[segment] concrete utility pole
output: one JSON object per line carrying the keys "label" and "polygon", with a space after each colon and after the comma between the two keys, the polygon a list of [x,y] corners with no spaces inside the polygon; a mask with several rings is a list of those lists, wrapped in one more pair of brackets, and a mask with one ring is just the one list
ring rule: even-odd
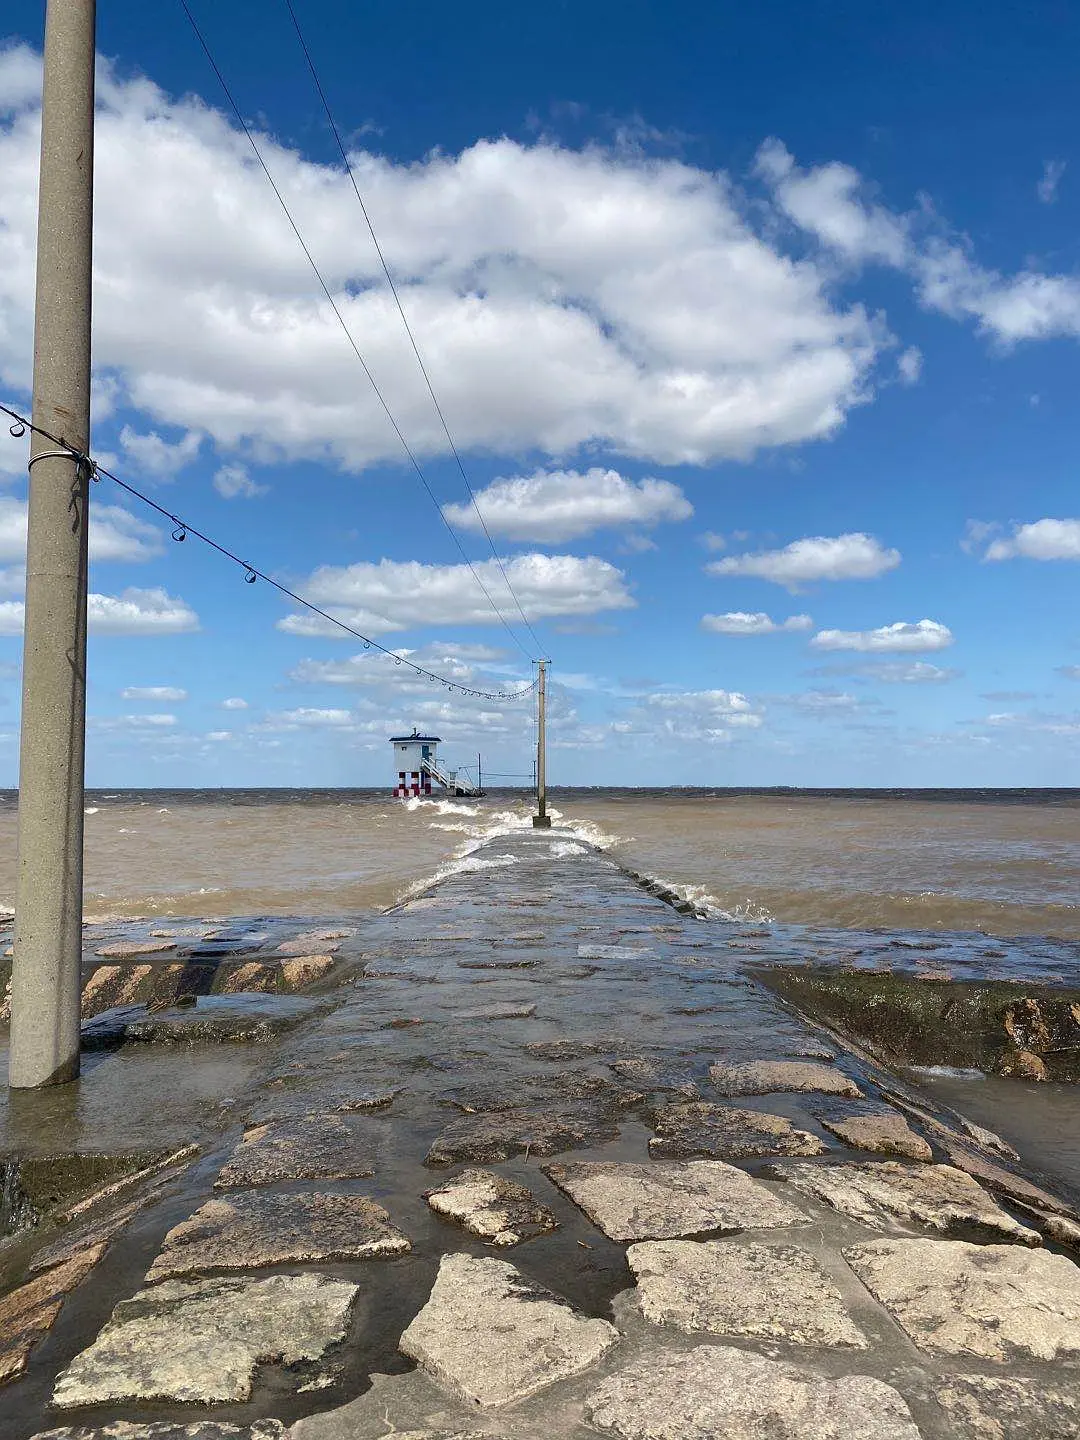
{"label": "concrete utility pole", "polygon": [[[9,1084],[16,1089],[68,1082],[79,1074],[82,913],[88,499],[89,468],[36,433],[31,442],[16,899]],[[48,0],[45,32],[32,417],[35,423],[85,455],[89,445],[91,278],[95,35],[96,0]]]}
{"label": "concrete utility pole", "polygon": [[538,813],[533,817],[533,828],[551,828],[551,820],[546,811],[546,660],[538,660],[538,720],[537,759],[536,764]]}

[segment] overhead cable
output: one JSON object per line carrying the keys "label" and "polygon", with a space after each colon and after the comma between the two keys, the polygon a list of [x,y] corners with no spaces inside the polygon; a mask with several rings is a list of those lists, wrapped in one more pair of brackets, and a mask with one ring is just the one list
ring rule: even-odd
{"label": "overhead cable", "polygon": [[472,562],[455,530],[446,517],[419,461],[404,434],[358,345],[289,207],[264,158],[262,153],[186,0],[178,0],[235,116],[248,141],[324,294],[353,352],[360,364],[407,457],[482,593],[511,638],[527,659],[531,659],[528,651],[499,608]]}
{"label": "overhead cable", "polygon": [[536,646],[538,655],[543,652],[543,647],[526,615],[489,530],[432,382],[429,372],[403,305],[400,295],[359,186],[347,151],[291,0],[283,0],[287,9],[342,160],[359,204],[381,266],[428,392],[472,505],[507,588],[524,625]]}
{"label": "overhead cable", "polygon": [[490,701],[507,702],[524,698],[536,688],[536,681],[521,690],[509,692],[480,690],[451,680],[399,654],[330,613],[247,561],[202,531],[166,509],[140,490],[61,438],[38,426],[25,416],[1,402],[0,410],[14,422],[8,429],[12,437],[18,439],[29,431],[41,436],[57,446],[60,453],[68,455],[88,468],[92,479],[97,480],[103,475],[125,492],[172,524],[172,540],[182,544],[189,536],[202,542],[243,571],[245,581],[251,585],[261,580],[284,596],[335,627],[362,641],[365,649],[374,649],[418,676],[446,687],[449,692]]}

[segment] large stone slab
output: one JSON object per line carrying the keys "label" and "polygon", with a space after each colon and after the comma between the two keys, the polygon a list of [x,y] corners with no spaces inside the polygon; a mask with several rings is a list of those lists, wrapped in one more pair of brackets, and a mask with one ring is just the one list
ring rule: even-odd
{"label": "large stone slab", "polygon": [[0,1385],[24,1372],[34,1345],[46,1335],[59,1315],[65,1296],[77,1286],[104,1255],[107,1245],[102,1242],[84,1248],[0,1298]]}
{"label": "large stone slab", "polygon": [[1080,1269],[1065,1257],[1042,1251],[1032,1253],[1010,1245],[977,1245],[959,1241],[942,1242],[927,1239],[878,1240],[844,1250],[844,1256],[861,1279],[894,1316],[919,1348],[932,1353],[978,1356],[996,1361],[1074,1359],[1080,1356]]}
{"label": "large stone slab", "polygon": [[497,1112],[467,1115],[449,1125],[433,1142],[425,1161],[430,1166],[464,1163],[480,1164],[500,1162],[527,1151],[537,1155],[549,1155],[595,1143],[612,1137],[616,1129],[609,1118],[590,1107],[581,1107],[573,1113],[542,1113],[537,1111],[516,1109]]}
{"label": "large stone slab", "polygon": [[165,1421],[147,1422],[114,1421],[98,1427],[88,1426],[61,1427],[38,1433],[30,1440],[283,1440],[286,1426],[280,1421],[272,1419],[256,1420],[248,1424],[201,1419],[190,1423]]}
{"label": "large stone slab", "polygon": [[1008,1239],[1033,1247],[1042,1243],[1037,1232],[1013,1219],[969,1176],[952,1166],[911,1164],[894,1161],[841,1163],[832,1165],[812,1165],[797,1161],[777,1161],[769,1167],[770,1173],[791,1183],[799,1191],[874,1229],[916,1223],[943,1234],[990,1239]]}
{"label": "large stone slab", "polygon": [[57,1379],[52,1404],[60,1408],[136,1400],[210,1404],[247,1399],[252,1394],[254,1373],[259,1362],[293,1364],[318,1358],[328,1347],[343,1340],[357,1286],[321,1275],[305,1274],[252,1279],[226,1278],[193,1282],[165,1281],[120,1303],[95,1341],[72,1361]]}
{"label": "large stone slab", "polygon": [[555,1229],[559,1223],[552,1211],[538,1202],[527,1188],[491,1171],[473,1168],[465,1170],[441,1187],[426,1193],[427,1204],[436,1213],[461,1224],[467,1231],[498,1246],[510,1246]]}
{"label": "large stone slab", "polygon": [[460,1254],[444,1256],[429,1300],[402,1335],[399,1349],[460,1397],[485,1407],[522,1399],[589,1367],[617,1342],[618,1332],[606,1321],[583,1316],[562,1299],[503,1261]]}
{"label": "large stone slab", "polygon": [[748,1352],[718,1345],[701,1345],[690,1351],[660,1349],[612,1374],[586,1399],[585,1416],[596,1428],[625,1440],[920,1440],[919,1432],[900,1393],[881,1381],[862,1375],[831,1379]]}
{"label": "large stone slab", "polygon": [[307,1019],[329,1012],[332,1006],[306,997],[263,994],[201,995],[194,1006],[149,1013],[143,1005],[123,1006],[106,1011],[82,1027],[82,1047],[89,1050],[113,1049],[128,1043],[146,1043],[188,1045],[243,1042],[265,1044]]}
{"label": "large stone slab", "polygon": [[119,959],[128,959],[155,954],[162,954],[174,951],[177,947],[175,941],[170,939],[144,939],[136,940],[118,941],[99,947],[95,953],[102,958]]}
{"label": "large stone slab", "polygon": [[827,1148],[818,1137],[796,1127],[784,1116],[702,1102],[667,1105],[657,1110],[654,1124],[656,1133],[649,1143],[650,1155],[671,1159],[685,1159],[697,1157],[725,1159],[771,1155],[812,1156],[827,1152]]}
{"label": "large stone slab", "polygon": [[815,1092],[862,1099],[862,1092],[852,1080],[832,1065],[807,1061],[787,1060],[756,1060],[745,1062],[719,1062],[710,1067],[710,1078],[720,1093],[730,1096],[754,1095],[778,1092]]}
{"label": "large stone slab", "polygon": [[823,1115],[819,1117],[824,1127],[853,1148],[930,1162],[934,1152],[928,1142],[913,1131],[901,1115],[894,1112],[881,1112],[872,1114],[840,1115]]}
{"label": "large stone slab", "polygon": [[371,1144],[353,1132],[345,1121],[334,1115],[309,1116],[266,1123],[246,1130],[215,1181],[215,1188],[268,1185],[296,1179],[335,1179],[369,1177],[375,1173]]}
{"label": "large stone slab", "polygon": [[718,1160],[643,1164],[608,1162],[584,1162],[544,1166],[545,1172],[609,1238],[619,1241],[680,1238],[693,1235],[808,1223],[805,1217],[762,1183]]}
{"label": "large stone slab", "polygon": [[707,1332],[718,1335],[765,1337],[803,1344],[867,1348],[867,1341],[849,1315],[838,1290],[812,1254],[798,1247],[741,1244],[731,1241],[668,1241],[631,1244],[626,1255],[638,1282],[638,1298],[645,1318],[657,1325],[673,1325],[686,1332]]}
{"label": "large stone slab", "polygon": [[353,1194],[279,1194],[253,1191],[208,1201],[190,1217],[170,1230],[146,1277],[148,1281],[177,1277],[195,1272],[244,1270],[279,1264],[368,1258],[401,1254],[411,1249],[409,1238],[391,1224],[386,1209],[366,1197]]}
{"label": "large stone slab", "polygon": [[939,1385],[935,1395],[946,1413],[959,1440],[1074,1440],[1080,1433],[1080,1386],[1075,1383],[1071,1389],[1027,1379],[969,1375],[952,1375]]}

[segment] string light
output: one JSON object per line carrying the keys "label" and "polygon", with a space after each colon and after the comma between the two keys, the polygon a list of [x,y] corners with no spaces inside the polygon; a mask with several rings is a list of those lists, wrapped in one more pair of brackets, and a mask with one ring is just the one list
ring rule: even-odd
{"label": "string light", "polygon": [[[88,467],[92,480],[97,481],[103,476],[171,524],[173,539],[179,544],[193,536],[243,571],[245,582],[250,585],[263,581],[284,596],[330,624],[361,641],[365,649],[375,649],[401,666],[401,656],[315,604],[248,562],[202,531],[160,505],[143,492],[61,438],[50,433],[7,405],[0,403],[0,411],[13,420],[8,432],[15,439],[23,438],[28,432],[41,436],[80,464]],[[416,676],[426,676],[431,682],[441,684],[451,693],[457,692],[471,698],[510,703],[524,698],[535,690],[537,681],[518,691],[485,691],[462,685],[410,661],[409,665]]]}

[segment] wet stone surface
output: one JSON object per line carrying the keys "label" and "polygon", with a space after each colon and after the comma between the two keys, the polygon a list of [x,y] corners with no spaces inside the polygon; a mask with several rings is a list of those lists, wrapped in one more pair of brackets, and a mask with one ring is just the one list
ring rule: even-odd
{"label": "wet stone surface", "polygon": [[326,1004],[306,997],[267,995],[201,995],[192,1007],[168,1009],[151,1015],[144,1006],[130,1006],[106,1011],[82,1027],[82,1043],[85,1050],[111,1049],[124,1044],[193,1045],[224,1043],[269,1043],[277,1036],[329,1009]]}
{"label": "wet stone surface", "polygon": [[666,1105],[655,1112],[655,1135],[649,1144],[650,1154],[659,1158],[683,1159],[699,1157],[729,1159],[774,1155],[787,1156],[812,1156],[825,1153],[828,1147],[809,1132],[797,1128],[785,1117],[755,1110],[747,1110],[702,1102]]}
{"label": "wet stone surface", "polygon": [[863,1376],[829,1379],[809,1371],[726,1346],[702,1345],[688,1352],[659,1350],[608,1377],[586,1400],[586,1419],[600,1431],[629,1440],[781,1440],[922,1440],[901,1394],[879,1380]]}
{"label": "wet stone surface", "polygon": [[561,1298],[502,1261],[459,1254],[444,1256],[429,1300],[401,1337],[400,1350],[460,1397],[485,1407],[519,1400],[589,1367],[617,1342],[618,1332],[607,1321],[583,1317]]}
{"label": "wet stone surface", "polygon": [[356,1286],[315,1274],[274,1276],[264,1279],[226,1279],[191,1282],[165,1281],[120,1303],[96,1340],[70,1363],[58,1379],[51,1403],[59,1409],[127,1400],[164,1400],[209,1404],[248,1398],[259,1362],[274,1360],[290,1365],[318,1358],[329,1346],[343,1339]]}
{"label": "wet stone surface", "polygon": [[952,1375],[937,1388],[936,1397],[949,1419],[959,1440],[1074,1440],[1080,1433],[1080,1383],[1074,1382],[1071,1389],[1063,1376],[1061,1383],[976,1375]]}
{"label": "wet stone surface", "polygon": [[964,1172],[946,1165],[921,1165],[890,1161],[820,1165],[813,1166],[795,1161],[779,1161],[769,1166],[769,1173],[788,1181],[797,1190],[874,1229],[890,1229],[905,1225],[926,1227],[945,1235],[968,1236],[991,1240],[1007,1239],[1034,1247],[1042,1243],[1037,1232],[1012,1218]]}
{"label": "wet stone surface", "polygon": [[402,1254],[411,1248],[408,1238],[392,1225],[386,1209],[366,1197],[353,1194],[277,1194],[253,1191],[208,1201],[188,1219],[167,1232],[162,1249],[147,1274],[148,1282],[202,1272],[243,1270],[281,1264],[367,1258]]}
{"label": "wet stone surface", "polygon": [[427,1204],[436,1213],[459,1224],[470,1233],[501,1247],[511,1246],[555,1229],[559,1222],[549,1208],[539,1203],[526,1187],[488,1170],[467,1169],[439,1188],[426,1193]]}
{"label": "wet stone surface", "polygon": [[939,1354],[975,1356],[996,1361],[1022,1359],[1046,1361],[1080,1358],[1080,1269],[1064,1256],[1003,1245],[975,1245],[959,1241],[881,1240],[845,1249],[844,1256],[863,1282],[888,1309],[920,1349]]}
{"label": "wet stone surface", "polygon": [[709,1332],[716,1335],[766,1337],[801,1344],[866,1348],[868,1343],[847,1312],[838,1290],[809,1252],[793,1246],[756,1245],[724,1241],[661,1241],[631,1245],[626,1256],[638,1283],[639,1304],[646,1319],[658,1325],[671,1325],[687,1332]]}
{"label": "wet stone surface", "polygon": [[340,1117],[321,1115],[266,1123],[246,1131],[215,1181],[215,1188],[223,1189],[244,1186],[263,1186],[294,1179],[339,1179],[371,1176],[376,1172],[372,1157],[372,1139],[362,1132],[356,1133]]}
{"label": "wet stone surface", "polygon": [[431,1145],[426,1161],[431,1167],[459,1163],[490,1163],[504,1161],[527,1151],[537,1155],[549,1155],[603,1141],[614,1136],[615,1128],[606,1114],[583,1106],[580,1113],[552,1115],[534,1111],[512,1109],[488,1114],[468,1115],[446,1127]]}
{"label": "wet stone surface", "polygon": [[37,1433],[31,1440],[281,1440],[285,1433],[284,1422],[271,1419],[253,1421],[249,1424],[237,1424],[226,1421],[203,1419],[191,1423],[175,1422],[141,1422],[118,1421],[98,1427],[94,1426],[61,1427]]}
{"label": "wet stone surface", "polygon": [[805,1216],[763,1184],[735,1168],[718,1161],[693,1161],[685,1163],[647,1164],[593,1162],[547,1165],[545,1171],[609,1238],[619,1241],[678,1238],[693,1235],[805,1223]]}
{"label": "wet stone surface", "polygon": [[848,1116],[830,1114],[819,1117],[823,1127],[853,1148],[930,1162],[934,1152],[928,1142],[912,1130],[903,1117],[892,1111]]}
{"label": "wet stone surface", "polygon": [[831,1065],[802,1060],[754,1060],[740,1063],[719,1062],[710,1067],[710,1080],[720,1093],[729,1096],[744,1096],[783,1092],[812,1092],[856,1098],[862,1098],[862,1092],[850,1078]]}

